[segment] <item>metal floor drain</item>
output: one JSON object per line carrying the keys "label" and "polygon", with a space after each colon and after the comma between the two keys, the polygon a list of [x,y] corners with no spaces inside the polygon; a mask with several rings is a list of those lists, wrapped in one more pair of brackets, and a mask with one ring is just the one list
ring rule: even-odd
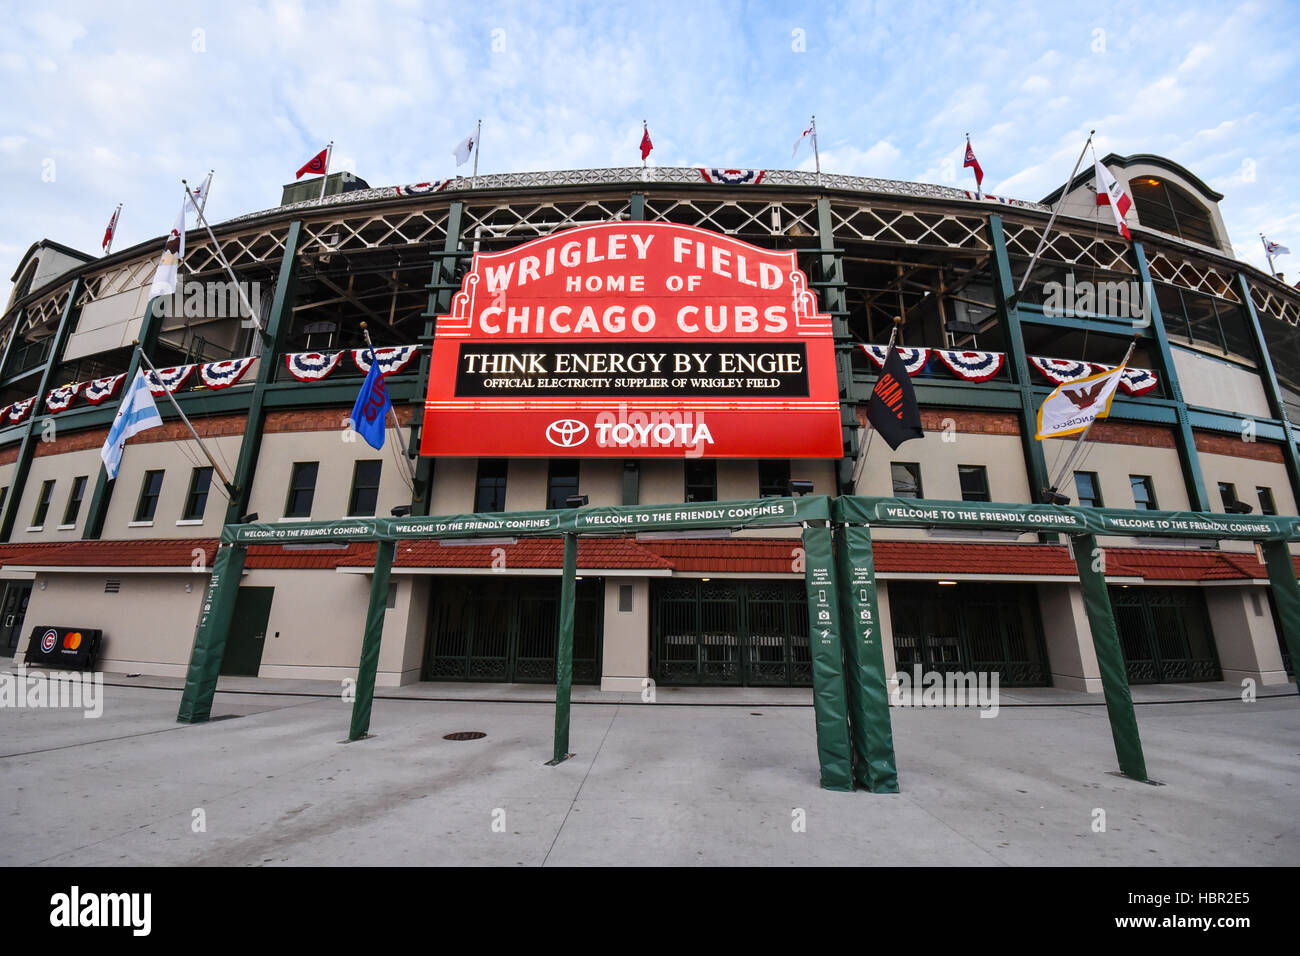
{"label": "metal floor drain", "polygon": [[457,732],[444,735],[442,739],[453,741],[462,741],[480,739],[486,737],[486,733],[477,731],[469,731],[465,732]]}

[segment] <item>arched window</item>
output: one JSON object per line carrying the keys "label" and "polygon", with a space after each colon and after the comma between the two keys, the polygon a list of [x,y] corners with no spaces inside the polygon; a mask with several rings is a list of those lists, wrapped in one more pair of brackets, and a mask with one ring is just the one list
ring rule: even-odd
{"label": "arched window", "polygon": [[1144,226],[1162,231],[1189,241],[1212,247],[1219,245],[1209,213],[1204,205],[1181,187],[1163,180],[1150,177],[1138,177],[1131,180],[1130,184],[1140,223]]}

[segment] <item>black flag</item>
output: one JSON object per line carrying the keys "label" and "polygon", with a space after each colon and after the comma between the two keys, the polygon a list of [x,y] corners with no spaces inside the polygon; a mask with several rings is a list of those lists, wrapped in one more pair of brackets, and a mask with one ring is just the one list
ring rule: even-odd
{"label": "black flag", "polygon": [[868,419],[872,425],[882,436],[892,449],[896,449],[907,440],[924,437],[920,416],[911,381],[898,351],[890,348],[882,371],[873,390],[868,407]]}

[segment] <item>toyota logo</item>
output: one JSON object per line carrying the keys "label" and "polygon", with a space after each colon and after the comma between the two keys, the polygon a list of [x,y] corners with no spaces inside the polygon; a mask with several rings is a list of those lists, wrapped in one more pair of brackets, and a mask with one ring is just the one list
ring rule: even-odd
{"label": "toyota logo", "polygon": [[587,425],[579,421],[570,419],[554,421],[546,428],[546,438],[550,443],[559,447],[573,447],[583,443],[588,439],[589,430]]}

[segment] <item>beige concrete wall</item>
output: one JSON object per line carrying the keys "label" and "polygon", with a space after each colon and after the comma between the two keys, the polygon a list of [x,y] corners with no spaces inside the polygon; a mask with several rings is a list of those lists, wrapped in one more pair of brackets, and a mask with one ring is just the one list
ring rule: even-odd
{"label": "beige concrete wall", "polygon": [[[20,504],[11,539],[14,543],[34,541],[79,541],[94,488],[94,484],[101,465],[98,449],[92,449],[57,455],[34,457]],[[77,476],[84,476],[87,480],[77,519],[69,527],[62,524],[74,481]],[[47,515],[39,529],[34,530],[32,522],[42,486],[49,478],[55,481]]]}
{"label": "beige concrete wall", "polygon": [[434,466],[434,476],[430,502],[430,514],[460,514],[473,512],[477,474],[477,459],[467,458],[439,459]]}
{"label": "beige concrete wall", "polygon": [[1172,346],[1171,351],[1185,401],[1191,405],[1231,411],[1241,415],[1262,418],[1272,418],[1264,388],[1258,374],[1186,348]]}
{"label": "beige concrete wall", "polygon": [[[1279,514],[1297,514],[1296,504],[1284,463],[1201,452],[1199,456],[1212,511],[1220,512],[1224,510],[1218,486],[1221,481],[1235,484],[1238,498],[1253,507],[1255,515],[1260,513],[1256,487],[1266,487],[1271,489],[1275,505]],[[1247,541],[1245,548],[1251,547]]]}
{"label": "beige concrete wall", "polygon": [[[28,634],[33,626],[96,627],[104,631],[104,643],[98,667],[103,671],[183,677],[186,672],[203,594],[207,581],[206,575],[185,573],[157,574],[123,573],[37,573],[25,621]],[[121,582],[119,594],[104,594],[105,581],[110,577]],[[26,652],[26,637],[19,647]]]}
{"label": "beige concrete wall", "polygon": [[[355,462],[361,459],[382,460],[377,510],[380,516],[388,516],[393,505],[410,504],[410,493],[401,476],[402,466],[395,460],[388,444],[381,450],[374,449],[362,440],[343,441],[345,431],[270,433],[264,436],[250,500],[250,510],[257,513],[262,521],[277,521],[284,517],[290,480],[294,462],[320,461],[310,520],[333,520],[347,514],[352,485]],[[471,502],[473,488],[470,481]]]}
{"label": "beige concrete wall", "polygon": [[[648,578],[610,577],[605,580],[601,691],[642,692],[644,679],[649,676],[650,603]],[[630,586],[634,590],[632,611],[619,611],[619,586]]]}
{"label": "beige concrete wall", "polygon": [[1076,583],[1039,583],[1037,587],[1039,605],[1051,678],[1053,687],[1099,694],[1102,689],[1099,667],[1081,590]]}
{"label": "beige concrete wall", "polygon": [[1207,587],[1203,590],[1224,681],[1238,684],[1244,679],[1252,679],[1260,685],[1284,684],[1288,682],[1269,606],[1266,587]]}

